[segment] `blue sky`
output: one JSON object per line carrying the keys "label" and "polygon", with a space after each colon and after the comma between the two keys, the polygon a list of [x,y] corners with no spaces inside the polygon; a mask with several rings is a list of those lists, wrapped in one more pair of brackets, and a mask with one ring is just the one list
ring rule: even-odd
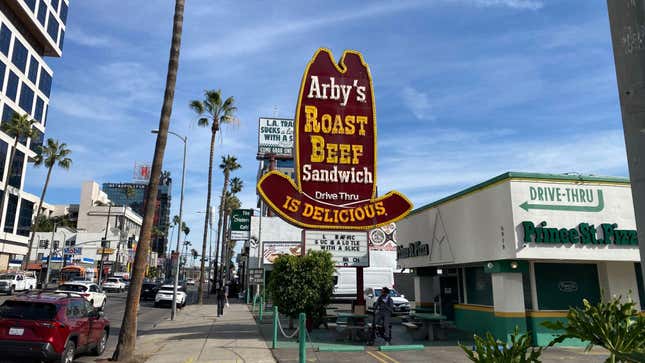
{"label": "blue sky", "polygon": [[[171,129],[190,138],[185,213],[196,240],[203,225],[203,216],[195,212],[204,210],[208,163],[209,129],[198,128],[188,102],[201,97],[204,89],[222,89],[225,95],[236,96],[240,125],[224,129],[216,148],[216,160],[227,153],[237,156],[243,167],[234,175],[242,177],[247,188],[240,195],[245,207],[254,207],[258,116],[293,117],[300,81],[306,63],[318,47],[329,47],[338,58],[344,49],[360,50],[371,68],[376,96],[378,135],[378,191],[401,190],[417,207],[509,170],[627,176],[627,168],[606,5],[604,1],[477,0],[273,2],[188,0]],[[52,204],[78,202],[81,181],[115,182],[131,180],[134,163],[152,159],[155,137],[148,132],[158,125],[167,64],[174,1],[161,1],[96,1],[75,1],[71,3],[63,58],[49,60],[55,74],[46,136],[66,141],[73,151],[74,165],[70,171],[55,170],[46,199]],[[170,137],[163,166],[175,176],[173,215],[178,209],[182,148],[180,140]],[[39,195],[45,171],[29,167],[26,190]],[[220,171],[215,172],[214,198],[220,197],[222,178]]]}

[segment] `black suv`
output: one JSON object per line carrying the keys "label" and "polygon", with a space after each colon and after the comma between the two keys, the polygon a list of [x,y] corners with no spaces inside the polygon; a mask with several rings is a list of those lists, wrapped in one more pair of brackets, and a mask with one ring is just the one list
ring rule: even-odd
{"label": "black suv", "polygon": [[145,282],[142,284],[142,288],[141,292],[140,297],[143,300],[147,300],[149,299],[154,300],[158,290],[159,290],[160,285],[154,282]]}

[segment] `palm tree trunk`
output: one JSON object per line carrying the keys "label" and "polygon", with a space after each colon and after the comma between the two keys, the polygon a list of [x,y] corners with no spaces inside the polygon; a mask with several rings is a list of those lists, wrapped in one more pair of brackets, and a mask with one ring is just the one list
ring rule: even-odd
{"label": "palm tree trunk", "polygon": [[[216,253],[221,249],[221,254],[223,260],[224,257],[224,243],[225,239],[223,233],[222,222],[223,224],[224,213],[226,197],[226,192],[228,187],[229,177],[230,177],[229,170],[225,169],[224,172],[224,181],[219,209],[218,227],[217,231],[218,235],[217,241],[218,241]],[[222,282],[222,275],[220,272],[218,276],[218,281]],[[223,283],[219,285],[223,287]],[[218,260],[216,255],[216,262]],[[221,266],[219,270],[221,272]],[[220,239],[220,234],[222,235]]]}
{"label": "palm tree trunk", "polygon": [[200,279],[198,287],[198,304],[202,305],[203,301],[203,289],[205,269],[205,262],[203,257],[206,253],[208,230],[210,213],[211,213],[210,207],[212,183],[212,174],[214,154],[214,149],[216,138],[217,130],[213,127],[211,138],[209,160],[209,168],[208,177],[207,196],[206,209],[204,226],[202,250],[202,257],[200,265]]}
{"label": "palm tree trunk", "polygon": [[[42,206],[46,193],[50,179],[51,174],[54,164],[49,166],[45,182],[38,205],[34,222],[36,222],[41,214],[41,210]],[[23,262],[23,270],[26,270],[29,262],[31,251],[32,253],[32,246],[35,238],[34,223],[32,223],[30,228],[31,230],[31,237],[28,245],[28,249],[27,254]]]}
{"label": "palm tree trunk", "polygon": [[111,360],[116,361],[128,361],[134,358],[137,329],[137,312],[139,303],[141,288],[146,268],[147,256],[149,249],[159,183],[172,111],[179,60],[185,0],[175,0],[175,6],[173,28],[164,98],[160,118],[151,174],[149,183],[144,216],[139,238],[131,280],[131,284],[129,288],[117,346]]}
{"label": "palm tree trunk", "polygon": [[[13,169],[13,164],[18,143],[18,138],[16,135],[13,147],[10,154],[10,158],[8,167],[7,174],[5,181],[5,186],[3,194],[2,201],[0,204],[0,219],[1,221],[4,211],[4,206],[7,202],[8,196],[9,182]],[[0,228],[4,229],[4,225],[0,223]],[[22,264],[26,263],[26,256],[25,258]],[[6,225],[6,217],[4,223]],[[5,243],[7,242],[2,242]]]}
{"label": "palm tree trunk", "polygon": [[222,237],[224,242],[223,245],[226,249],[225,257],[227,261],[223,265],[224,272],[223,272],[225,281],[226,279],[227,281],[229,276],[228,272],[231,258],[230,253],[230,238],[226,238],[229,236],[228,220],[230,216],[229,212],[225,212],[223,222],[223,230]]}

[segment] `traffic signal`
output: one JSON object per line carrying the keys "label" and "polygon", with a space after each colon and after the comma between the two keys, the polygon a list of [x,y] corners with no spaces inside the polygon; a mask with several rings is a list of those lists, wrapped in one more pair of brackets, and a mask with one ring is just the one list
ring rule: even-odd
{"label": "traffic signal", "polygon": [[103,237],[105,238],[101,238],[101,247],[104,248],[108,247],[108,245],[107,238]]}
{"label": "traffic signal", "polygon": [[128,249],[132,249],[133,247],[135,237],[134,236],[130,236],[129,238],[128,236],[127,247]]}

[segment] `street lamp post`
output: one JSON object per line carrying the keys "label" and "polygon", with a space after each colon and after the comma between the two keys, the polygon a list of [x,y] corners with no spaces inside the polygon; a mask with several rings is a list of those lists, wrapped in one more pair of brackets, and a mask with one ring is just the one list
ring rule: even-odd
{"label": "street lamp post", "polygon": [[[182,141],[184,145],[183,152],[182,175],[181,186],[180,198],[179,221],[179,231],[177,235],[177,248],[176,250],[179,254],[180,244],[180,240],[182,224],[183,210],[184,192],[185,170],[186,163],[187,143],[187,137],[178,134],[169,130],[168,129],[168,133],[173,135],[177,137]],[[177,263],[175,270],[175,275],[173,289],[173,294],[171,314],[171,320],[174,320],[176,315],[176,301],[177,291],[179,276],[179,257]],[[157,134],[160,130],[151,130],[152,134]]]}

